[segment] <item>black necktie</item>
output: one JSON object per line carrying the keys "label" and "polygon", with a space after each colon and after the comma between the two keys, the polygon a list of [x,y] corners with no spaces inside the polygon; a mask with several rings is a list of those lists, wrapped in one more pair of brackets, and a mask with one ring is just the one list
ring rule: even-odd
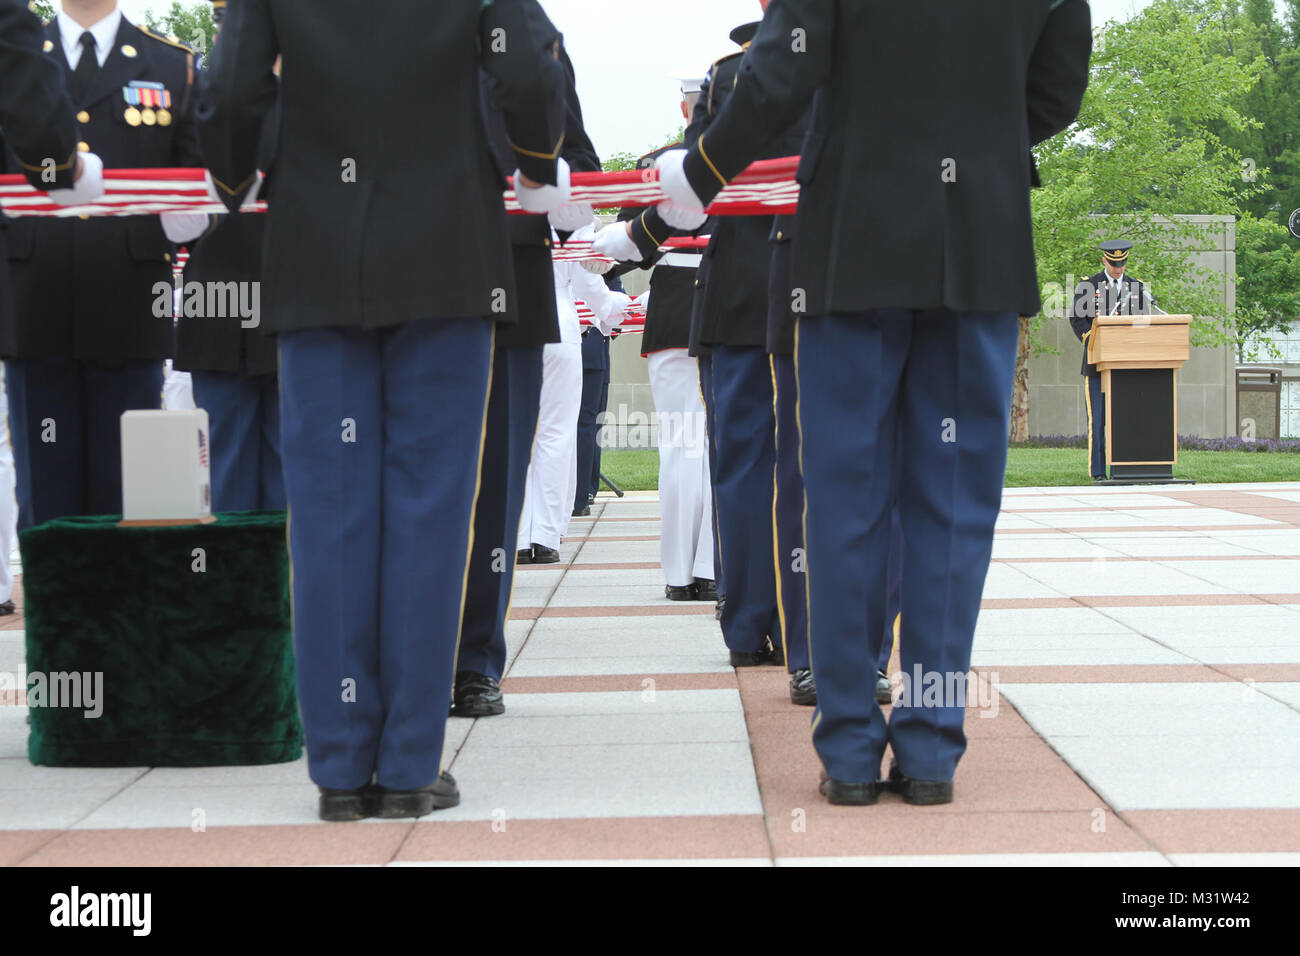
{"label": "black necktie", "polygon": [[73,75],[73,91],[80,101],[88,95],[92,83],[99,70],[99,66],[95,49],[95,40],[93,34],[89,31],[85,31],[80,38],[82,53]]}

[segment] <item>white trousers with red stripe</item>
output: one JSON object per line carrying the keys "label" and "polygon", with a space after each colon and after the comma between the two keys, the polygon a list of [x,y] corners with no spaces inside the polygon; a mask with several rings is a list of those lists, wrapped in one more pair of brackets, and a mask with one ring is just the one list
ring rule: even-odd
{"label": "white trousers with red stripe", "polygon": [[543,376],[538,424],[534,439],[517,542],[518,549],[525,550],[536,544],[557,550],[571,518],[577,485],[577,426],[580,409],[583,377],[581,343],[561,343],[547,344],[543,351]]}
{"label": "white trousers with red stripe", "polygon": [[698,363],[683,347],[653,352],[648,357],[649,379],[657,415],[659,443],[659,490],[661,517],[661,563],[669,586],[690,585],[695,578],[714,580],[713,554],[712,505],[704,405],[700,389]]}

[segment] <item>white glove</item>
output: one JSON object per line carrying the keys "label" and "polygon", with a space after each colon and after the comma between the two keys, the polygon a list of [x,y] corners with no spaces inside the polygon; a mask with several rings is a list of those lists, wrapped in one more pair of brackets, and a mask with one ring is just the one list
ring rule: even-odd
{"label": "white glove", "polygon": [[602,277],[614,268],[615,263],[599,259],[585,259],[580,262],[581,266],[589,272]]}
{"label": "white glove", "polygon": [[562,157],[557,163],[557,185],[542,185],[531,189],[521,184],[522,174],[517,168],[514,178],[516,198],[521,208],[527,213],[548,214],[567,203],[571,193],[569,165]]}
{"label": "white glove", "polygon": [[688,151],[683,149],[667,151],[659,157],[656,163],[660,186],[668,200],[679,206],[694,210],[703,210],[704,204],[694,192],[684,172],[683,163]]}
{"label": "white glove", "polygon": [[48,191],[49,199],[62,206],[73,206],[85,204],[102,196],[105,191],[103,183],[103,161],[95,154],[87,152],[81,154],[82,174],[73,187]]}
{"label": "white glove", "polygon": [[202,235],[209,225],[209,218],[207,214],[201,213],[170,212],[160,214],[161,225],[166,236],[172,243],[179,245],[187,243]]}
{"label": "white glove", "polygon": [[643,309],[648,308],[648,304],[650,299],[651,290],[647,290],[647,291],[636,297],[632,300],[634,304],[641,306]]}
{"label": "white glove", "polygon": [[597,254],[620,261],[631,261],[638,262],[643,260],[642,254],[629,235],[627,223],[617,222],[601,230],[592,242],[592,250]]}
{"label": "white glove", "polygon": [[708,216],[703,210],[684,207],[670,200],[665,200],[658,204],[657,211],[666,224],[675,229],[689,232],[693,232],[700,228],[707,220]]}
{"label": "white glove", "polygon": [[610,294],[613,307],[604,320],[597,319],[597,324],[602,334],[608,336],[612,331],[620,326],[629,317],[627,312],[632,300],[626,293],[612,292]]}
{"label": "white glove", "polygon": [[585,227],[591,225],[595,217],[594,208],[590,203],[582,202],[568,202],[556,209],[551,211],[549,215],[550,225],[556,230],[562,232],[576,232]]}

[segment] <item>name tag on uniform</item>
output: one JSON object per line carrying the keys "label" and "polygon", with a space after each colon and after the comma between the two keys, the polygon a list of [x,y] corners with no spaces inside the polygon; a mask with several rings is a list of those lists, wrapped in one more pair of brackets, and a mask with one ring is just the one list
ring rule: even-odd
{"label": "name tag on uniform", "polygon": [[163,83],[136,80],[121,89],[126,106],[123,116],[128,125],[135,127],[142,125],[149,126],[169,126],[173,120],[170,111],[172,100],[170,92]]}

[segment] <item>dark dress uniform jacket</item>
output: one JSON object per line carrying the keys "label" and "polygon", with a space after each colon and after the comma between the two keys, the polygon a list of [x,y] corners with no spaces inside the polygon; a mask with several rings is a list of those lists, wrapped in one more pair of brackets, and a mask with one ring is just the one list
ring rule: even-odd
{"label": "dark dress uniform jacket", "polygon": [[492,74],[524,175],[552,184],[563,128],[563,69],[554,56],[557,33],[534,0],[446,0],[392,5],[370,11],[349,0],[248,0],[228,7],[201,108],[204,154],[226,205],[235,208],[253,180],[263,117],[275,102],[274,59],[283,54],[282,116],[275,197],[268,213],[263,295],[264,324],[274,332],[320,327],[382,328],[415,320],[479,316],[498,318],[515,293],[500,175],[480,118],[479,66]]}
{"label": "dark dress uniform jacket", "polygon": [[766,348],[770,354],[790,356],[794,353],[796,314],[794,310],[796,302],[793,284],[790,280],[791,255],[795,216],[791,215],[781,215],[774,218],[770,236],[772,247],[772,257],[769,287]]}
{"label": "dark dress uniform jacket", "polygon": [[[16,314],[0,325],[0,354],[16,358],[66,357],[102,361],[162,359],[170,354],[173,336],[170,308],[159,318],[154,309],[156,283],[172,283],[170,247],[156,215],[80,219],[25,218],[7,223],[5,240],[15,292]],[[123,18],[111,51],[86,96],[77,103],[78,137],[102,159],[106,168],[201,167],[193,115],[194,54],[186,47],[137,27]],[[135,80],[162,83],[172,98],[167,123],[130,125],[122,89]],[[56,20],[44,28],[48,56],[70,76]],[[5,172],[23,171],[11,149],[5,150]]]}
{"label": "dark dress uniform jacket", "polygon": [[[714,345],[743,346],[764,346],[766,339],[769,271],[771,254],[768,238],[774,221],[772,216],[719,216],[697,275],[698,288],[692,320],[691,346],[693,354],[701,354]],[[736,28],[729,36],[743,49],[716,61],[706,77],[684,138],[684,146],[691,148],[711,125],[730,95],[744,60],[744,52],[760,25],[752,22]],[[798,117],[762,139],[755,159],[767,159],[798,155],[804,139],[807,119]],[[652,209],[634,222],[633,237],[644,255],[674,233]]]}
{"label": "dark dress uniform jacket", "polygon": [[[633,269],[652,268],[649,286],[650,292],[642,344],[642,355],[673,348],[688,348],[690,344],[691,322],[696,289],[697,268],[661,264],[662,254],[655,250],[645,261],[617,266],[611,273],[621,275]],[[652,169],[658,157],[667,151],[681,148],[683,144],[678,142],[660,148],[642,156],[637,163],[637,169]],[[619,221],[634,221],[640,217],[643,209],[629,208],[619,212]],[[716,219],[710,218],[693,235],[711,234],[716,225]],[[683,254],[698,254],[694,249]]]}
{"label": "dark dress uniform jacket", "polygon": [[[177,320],[174,365],[179,370],[237,373],[253,376],[270,374],[277,370],[276,340],[261,327],[261,316],[257,326],[245,328],[240,315],[218,316],[182,316]],[[220,217],[211,231],[190,245],[191,253],[184,275],[186,286],[190,283],[252,283],[261,281],[266,215],[258,213],[232,213]],[[258,163],[259,169],[269,172],[274,161],[279,123],[278,110],[271,110],[264,123]],[[269,176],[258,195],[270,201],[271,185]]]}
{"label": "dark dress uniform jacket", "polygon": [[[497,333],[497,348],[528,347],[560,342],[560,335],[556,308],[550,222],[548,217],[533,215],[509,215],[507,224],[513,258],[516,294]],[[566,51],[560,46],[559,59],[565,71],[565,137],[561,154],[573,172],[595,172],[601,169],[598,155],[585,129],[576,88],[576,77]],[[518,158],[511,146],[505,116],[496,100],[496,81],[485,71],[481,71],[481,89],[488,137],[502,177],[512,176]]]}
{"label": "dark dress uniform jacket", "polygon": [[[39,20],[18,0],[0,0],[0,111],[0,135],[15,155],[17,163],[33,186],[42,189],[59,189],[74,186],[76,147],[73,108],[67,97],[63,77],[57,65],[42,52],[44,33]],[[5,216],[0,210],[0,328],[12,328],[14,316],[5,250]],[[42,176],[48,168],[49,178]]]}
{"label": "dark dress uniform jacket", "polygon": [[[1114,294],[1109,277],[1104,271],[1086,278],[1075,290],[1070,321],[1075,335],[1082,342],[1091,328],[1093,319],[1097,315],[1117,315],[1146,314],[1149,310],[1149,299],[1146,295],[1143,283],[1124,274],[1121,278],[1121,293],[1118,301]],[[1085,342],[1081,370],[1082,375],[1096,375],[1095,365],[1087,363],[1087,350]]]}
{"label": "dark dress uniform jacket", "polygon": [[887,307],[1037,313],[1039,304],[1030,216],[1031,146],[1065,129],[1075,118],[1087,83],[1092,21],[1086,0],[985,0],[979,3],[921,0],[901,4],[876,0],[773,0],[741,67],[741,77],[723,116],[701,135],[698,152],[687,158],[686,173],[701,200],[709,200],[748,163],[770,137],[796,119],[816,93],[808,138],[797,175],[802,186],[793,251],[793,285],[807,290],[809,315]]}

